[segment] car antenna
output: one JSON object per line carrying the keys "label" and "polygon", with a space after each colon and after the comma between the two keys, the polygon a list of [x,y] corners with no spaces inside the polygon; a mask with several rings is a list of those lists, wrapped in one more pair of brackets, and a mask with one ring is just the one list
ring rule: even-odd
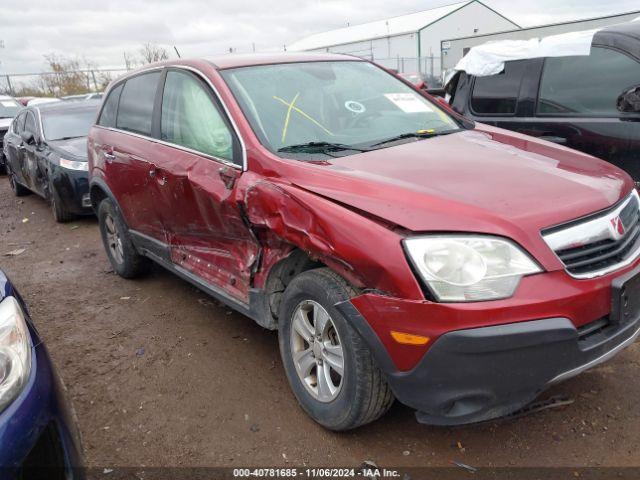
{"label": "car antenna", "polygon": [[176,46],[174,44],[174,49],[179,59],[180,57],[181,59],[181,56]]}

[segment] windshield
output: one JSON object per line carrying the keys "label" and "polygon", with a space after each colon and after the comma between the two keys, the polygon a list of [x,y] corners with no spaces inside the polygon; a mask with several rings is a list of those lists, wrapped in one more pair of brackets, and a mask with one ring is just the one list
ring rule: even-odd
{"label": "windshield", "polygon": [[0,118],[12,118],[16,116],[19,111],[24,107],[15,100],[11,98],[7,98],[5,99],[0,99]]}
{"label": "windshield", "polygon": [[[338,61],[283,64],[229,69],[221,72],[261,142],[273,152],[295,152],[295,147],[327,145],[352,153],[371,148],[381,148],[391,145],[390,140],[407,141],[454,131],[460,128],[454,119],[398,79],[372,64],[360,61]],[[353,151],[347,147],[357,147]]]}
{"label": "windshield", "polygon": [[48,140],[57,140],[87,136],[90,128],[94,121],[96,116],[96,110],[92,109],[88,110],[75,110],[64,112],[41,112],[44,136]]}

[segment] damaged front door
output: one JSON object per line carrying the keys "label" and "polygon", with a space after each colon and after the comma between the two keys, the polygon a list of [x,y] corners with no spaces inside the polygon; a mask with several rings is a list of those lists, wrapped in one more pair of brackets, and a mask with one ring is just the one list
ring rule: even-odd
{"label": "damaged front door", "polygon": [[157,207],[170,249],[172,262],[236,298],[247,302],[251,268],[257,257],[258,246],[243,217],[235,197],[237,180],[241,174],[242,154],[240,143],[209,86],[195,74],[181,69],[169,69],[166,73],[159,117],[160,143],[154,156],[154,175],[159,201]]}

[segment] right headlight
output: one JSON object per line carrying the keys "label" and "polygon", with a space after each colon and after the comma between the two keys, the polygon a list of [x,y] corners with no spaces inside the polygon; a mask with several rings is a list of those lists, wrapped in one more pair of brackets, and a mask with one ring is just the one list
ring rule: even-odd
{"label": "right headlight", "polygon": [[541,271],[540,267],[523,251],[513,243],[505,239],[481,235],[435,235],[409,238],[404,241],[405,248],[414,266],[438,301],[449,302],[479,301],[503,299],[512,296],[523,276]]}
{"label": "right headlight", "polygon": [[21,392],[29,377],[31,366],[31,347],[30,336],[23,311],[17,300],[10,296],[0,302],[0,412],[4,410],[17,396]]}
{"label": "right headlight", "polygon": [[63,158],[59,158],[59,165],[64,168],[71,170],[88,171],[88,161],[78,161],[70,160]]}

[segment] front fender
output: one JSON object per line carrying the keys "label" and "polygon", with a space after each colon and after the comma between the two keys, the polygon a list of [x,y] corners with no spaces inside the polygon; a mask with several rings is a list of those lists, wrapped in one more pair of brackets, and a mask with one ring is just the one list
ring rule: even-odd
{"label": "front fender", "polygon": [[414,275],[405,256],[401,243],[403,236],[382,223],[321,196],[291,185],[262,179],[247,188],[244,195],[245,210],[249,221],[254,228],[261,229],[304,251],[311,257],[324,263],[359,288],[374,289],[407,299],[424,299],[421,288]]}

